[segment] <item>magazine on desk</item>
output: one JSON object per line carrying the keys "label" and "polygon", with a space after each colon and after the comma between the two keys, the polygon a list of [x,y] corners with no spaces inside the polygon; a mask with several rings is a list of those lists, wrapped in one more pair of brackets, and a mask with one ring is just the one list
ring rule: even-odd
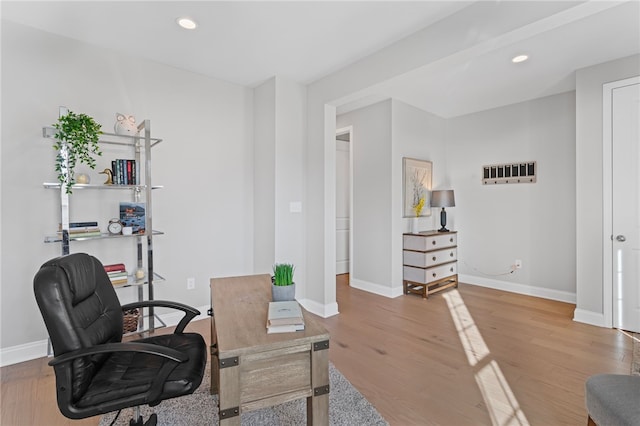
{"label": "magazine on desk", "polygon": [[268,333],[275,333],[292,332],[304,330],[304,320],[301,308],[297,301],[284,301],[282,302],[269,302],[267,324],[266,323]]}

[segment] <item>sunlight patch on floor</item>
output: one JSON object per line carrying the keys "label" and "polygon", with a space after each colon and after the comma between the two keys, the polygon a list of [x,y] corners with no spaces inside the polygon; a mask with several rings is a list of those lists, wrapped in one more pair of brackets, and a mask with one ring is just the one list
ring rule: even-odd
{"label": "sunlight patch on floor", "polygon": [[474,366],[491,353],[490,352],[483,339],[465,304],[457,290],[453,290],[443,295],[446,301],[453,320],[470,365]]}
{"label": "sunlight patch on floor", "polygon": [[484,400],[494,426],[519,425],[530,425],[520,406],[497,362],[490,359],[490,351],[465,304],[460,294],[456,289],[443,294],[455,325],[470,366],[477,368],[475,378]]}

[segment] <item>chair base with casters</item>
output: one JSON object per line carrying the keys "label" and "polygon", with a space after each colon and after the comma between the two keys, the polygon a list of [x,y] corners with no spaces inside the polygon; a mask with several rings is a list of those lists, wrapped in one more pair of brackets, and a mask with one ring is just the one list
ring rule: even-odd
{"label": "chair base with casters", "polygon": [[640,426],[640,376],[609,374],[601,374],[588,377],[585,387],[585,399],[588,412],[588,425],[607,426]]}
{"label": "chair base with casters", "polygon": [[[164,400],[193,393],[201,383],[207,359],[206,346],[201,334],[184,332],[185,326],[200,313],[196,309],[180,303],[168,301],[144,301],[121,305],[103,266],[96,258],[82,252],[52,259],[41,266],[34,279],[34,293],[51,340],[54,357],[49,363],[55,371],[58,407],[65,417],[79,419],[142,405],[155,406]],[[123,327],[123,313],[131,308],[164,307],[182,311],[184,315],[172,334],[158,335],[122,343]],[[143,425],[142,419],[138,417],[130,421],[132,425]],[[154,414],[146,424],[153,425],[157,419]]]}

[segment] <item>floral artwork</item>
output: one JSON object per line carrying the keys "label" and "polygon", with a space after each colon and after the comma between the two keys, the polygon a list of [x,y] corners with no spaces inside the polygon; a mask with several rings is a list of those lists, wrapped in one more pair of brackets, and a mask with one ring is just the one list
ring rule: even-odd
{"label": "floral artwork", "polygon": [[403,158],[403,178],[404,200],[404,208],[403,213],[404,217],[412,217],[431,216],[429,195],[431,188],[432,162],[408,158]]}

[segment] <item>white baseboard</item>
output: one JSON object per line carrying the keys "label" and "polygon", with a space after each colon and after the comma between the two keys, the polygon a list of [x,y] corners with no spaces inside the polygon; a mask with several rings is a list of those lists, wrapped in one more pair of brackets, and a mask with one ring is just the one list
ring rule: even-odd
{"label": "white baseboard", "polygon": [[458,274],[459,281],[465,283],[490,288],[516,293],[569,303],[576,304],[576,294],[574,293],[562,291],[509,282],[463,274]]}
{"label": "white baseboard", "polygon": [[0,367],[14,364],[46,356],[48,355],[48,339],[38,341],[14,346],[7,348],[3,348],[0,352]]}
{"label": "white baseboard", "polygon": [[[0,367],[6,366],[38,358],[44,357],[48,355],[48,339],[0,349]],[[159,317],[166,326],[174,326],[178,324],[180,320],[184,315],[181,311],[159,315]],[[207,310],[211,307],[209,305],[196,308],[202,313],[191,321],[194,321],[208,318]]]}
{"label": "white baseboard", "polygon": [[350,277],[349,285],[354,288],[362,290],[390,298],[394,298],[403,295],[403,287],[388,287],[373,283],[357,279]]}
{"label": "white baseboard", "polygon": [[599,313],[576,308],[574,311],[574,316],[573,320],[577,322],[585,323],[591,325],[602,327],[606,327],[603,313]]}
{"label": "white baseboard", "polygon": [[338,307],[338,303],[323,304],[307,299],[302,299],[297,301],[308,311],[323,318],[327,318],[339,314]]}

